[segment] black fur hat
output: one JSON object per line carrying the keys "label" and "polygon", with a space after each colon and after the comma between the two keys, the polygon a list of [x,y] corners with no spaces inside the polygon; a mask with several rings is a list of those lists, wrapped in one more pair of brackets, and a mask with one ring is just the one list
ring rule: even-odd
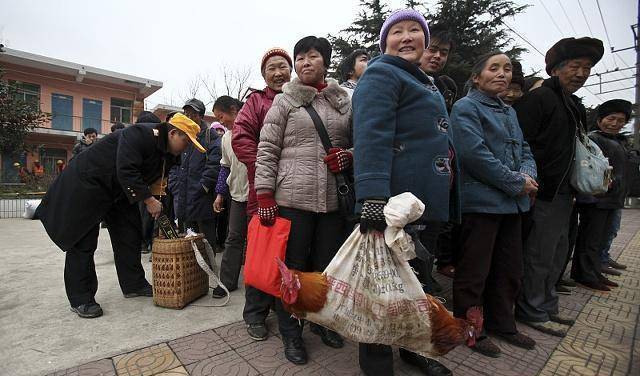
{"label": "black fur hat", "polygon": [[615,113],[621,113],[625,114],[626,120],[628,122],[631,116],[632,109],[632,105],[629,101],[621,99],[612,99],[614,100],[609,100],[599,105],[597,109],[597,118],[600,119],[610,114]]}
{"label": "black fur hat", "polygon": [[562,39],[553,45],[547,52],[545,56],[546,71],[550,76],[553,69],[562,62],[567,60],[581,58],[585,57],[590,59],[594,65],[601,59],[604,53],[604,49],[603,42],[599,39],[587,37],[577,38],[578,39],[572,37]]}

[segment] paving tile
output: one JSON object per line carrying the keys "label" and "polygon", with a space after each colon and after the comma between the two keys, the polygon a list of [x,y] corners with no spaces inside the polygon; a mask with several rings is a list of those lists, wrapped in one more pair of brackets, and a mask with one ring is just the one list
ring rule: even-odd
{"label": "paving tile", "polygon": [[118,376],[141,376],[154,375],[159,373],[177,368],[181,365],[178,359],[166,343],[165,343],[137,350],[133,352],[114,357],[113,360]]}
{"label": "paving tile", "polygon": [[246,329],[246,324],[242,321],[235,323],[218,328],[214,329],[214,332],[226,343],[230,346],[235,349],[243,347],[249,345],[257,343],[248,336]]}
{"label": "paving tile", "polygon": [[104,359],[92,362],[76,367],[54,373],[49,374],[46,376],[116,376],[116,372],[113,365],[111,359]]}
{"label": "paving tile", "polygon": [[185,368],[183,367],[185,366],[180,366],[180,367],[160,373],[156,374],[156,376],[189,376],[189,374]]}
{"label": "paving tile", "polygon": [[187,365],[231,350],[231,347],[218,335],[212,330],[209,330],[204,332],[174,340],[168,343],[182,364]]}
{"label": "paving tile", "polygon": [[248,363],[234,351],[229,351],[200,361],[186,366],[187,370],[191,376],[255,376],[259,375],[258,371]]}
{"label": "paving tile", "polygon": [[269,372],[273,370],[278,370],[283,373],[287,368],[298,367],[287,361],[284,355],[282,341],[276,337],[271,337],[266,340],[259,342],[253,342],[240,348],[236,348],[236,352],[252,366],[261,373]]}

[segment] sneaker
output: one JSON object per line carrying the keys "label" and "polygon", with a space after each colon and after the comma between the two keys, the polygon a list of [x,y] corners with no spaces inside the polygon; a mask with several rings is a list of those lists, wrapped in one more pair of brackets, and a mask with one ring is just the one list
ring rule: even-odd
{"label": "sneaker", "polygon": [[572,290],[564,286],[558,284],[558,285],[555,286],[556,292],[557,294],[566,295],[570,295],[572,294]]}
{"label": "sneaker", "polygon": [[103,315],[103,311],[98,303],[92,302],[94,303],[89,303],[80,305],[76,307],[71,307],[70,310],[75,313],[82,318],[95,318],[99,317]]}
{"label": "sneaker", "polygon": [[284,335],[282,339],[284,347],[284,353],[287,360],[294,364],[299,365],[303,365],[307,363],[308,359],[306,349],[303,341],[301,337],[284,337]]}
{"label": "sneaker", "polygon": [[601,273],[610,275],[615,276],[619,276],[622,274],[619,270],[615,269],[609,265],[607,264],[603,264],[601,269]]}
{"label": "sneaker", "polygon": [[448,266],[439,267],[437,270],[439,273],[449,278],[451,278],[453,279],[455,275],[455,267],[451,265],[446,265]]}
{"label": "sneaker", "polygon": [[574,281],[567,279],[561,279],[557,284],[566,287],[573,288],[577,287],[577,285]]}
{"label": "sneaker", "polygon": [[218,286],[213,289],[212,296],[215,299],[219,299],[223,298],[227,296],[227,293],[222,287]]}
{"label": "sneaker", "polygon": [[559,337],[565,337],[569,329],[567,325],[560,324],[552,321],[539,322],[525,321],[521,321],[525,324],[535,329],[547,334]]}
{"label": "sneaker", "polygon": [[144,297],[153,297],[153,289],[151,285],[148,285],[138,290],[131,292],[123,294],[125,298]]}
{"label": "sneaker", "polygon": [[627,268],[627,266],[623,264],[621,264],[609,258],[607,263],[608,263],[609,266],[615,269],[622,270],[628,269]]}
{"label": "sneaker", "polygon": [[535,349],[536,341],[522,333],[518,332],[514,334],[498,333],[496,331],[495,335],[505,341],[517,347],[523,348],[529,350]]}
{"label": "sneaker", "polygon": [[263,341],[267,339],[268,337],[268,331],[265,323],[252,323],[247,325],[247,332],[250,338],[251,338],[256,341]]}
{"label": "sneaker", "polygon": [[484,337],[484,338],[477,341],[474,346],[470,347],[472,350],[489,357],[497,358],[500,356],[501,352],[500,348],[491,341],[488,337]]}
{"label": "sneaker", "polygon": [[564,325],[570,326],[574,324],[575,320],[563,315],[557,314],[553,315],[549,315],[550,321]]}

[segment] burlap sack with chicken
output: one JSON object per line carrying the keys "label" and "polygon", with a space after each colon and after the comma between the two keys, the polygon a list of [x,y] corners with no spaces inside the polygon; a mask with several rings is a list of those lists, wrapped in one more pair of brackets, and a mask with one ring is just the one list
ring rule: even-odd
{"label": "burlap sack with chicken", "polygon": [[416,257],[413,239],[402,228],[419,219],[425,210],[424,204],[412,194],[407,192],[391,198],[384,210],[388,227],[384,233],[373,231],[361,235],[358,226],[346,241],[323,273],[306,273],[289,269],[281,261],[277,260],[282,275],[281,296],[284,307],[295,316],[324,326],[355,342],[394,345],[427,356],[443,355],[458,345],[466,343],[472,346],[482,326],[482,312],[478,309],[469,310],[466,320],[454,318],[438,299],[424,293],[421,284],[407,261]]}

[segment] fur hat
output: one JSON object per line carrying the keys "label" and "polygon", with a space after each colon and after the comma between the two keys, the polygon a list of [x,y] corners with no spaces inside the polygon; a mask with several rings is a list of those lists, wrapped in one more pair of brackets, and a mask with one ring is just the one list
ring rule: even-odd
{"label": "fur hat", "polygon": [[392,26],[401,21],[414,21],[418,22],[424,31],[425,39],[425,48],[429,45],[430,35],[429,29],[426,21],[423,15],[417,11],[409,8],[410,9],[400,9],[391,13],[384,22],[380,31],[380,41],[379,41],[381,53],[385,53],[386,47],[386,40],[389,32]]}
{"label": "fur hat", "polygon": [[523,89],[525,85],[523,72],[521,63],[515,60],[512,60],[512,78],[511,83],[518,84],[522,87]]}
{"label": "fur hat", "polygon": [[599,39],[587,37],[577,38],[578,39],[572,37],[562,39],[553,45],[547,52],[545,56],[546,71],[550,76],[553,69],[562,62],[567,60],[581,58],[589,58],[594,65],[601,59],[604,53],[604,49],[603,42]]}
{"label": "fur hat", "polygon": [[631,116],[632,109],[632,105],[629,101],[621,99],[612,99],[614,100],[609,100],[599,105],[597,109],[597,118],[600,119],[610,114],[615,113],[624,113],[627,123]]}

